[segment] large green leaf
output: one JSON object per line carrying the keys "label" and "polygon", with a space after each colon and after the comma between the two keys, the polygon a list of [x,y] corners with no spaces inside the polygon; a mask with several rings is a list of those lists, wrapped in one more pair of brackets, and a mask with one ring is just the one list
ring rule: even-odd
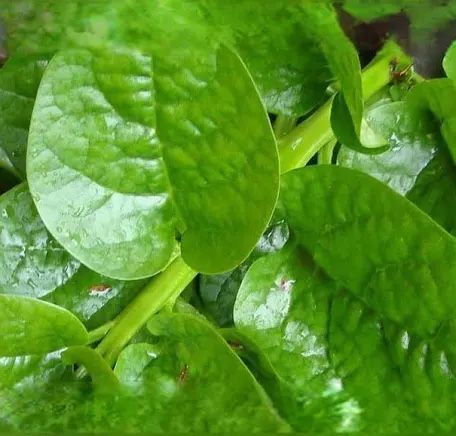
{"label": "large green leaf", "polygon": [[[257,346],[277,374],[277,381],[271,385],[269,374],[260,376],[260,381],[265,384],[267,390],[280,412],[298,432],[320,432],[353,431],[359,429],[361,413],[360,405],[347,394],[329,359],[327,339],[328,317],[327,312],[330,306],[330,296],[336,285],[321,274],[309,258],[291,243],[280,252],[271,254],[255,262],[247,273],[241,286],[234,308],[234,319],[237,328]],[[241,337],[244,347],[249,347],[248,343]]]}
{"label": "large green leaf", "polygon": [[[92,390],[86,383],[70,383],[63,378],[60,384],[55,382],[34,391],[33,385],[0,392],[2,402],[0,428],[4,431],[71,431],[96,433],[109,431],[132,432],[155,432],[236,433],[241,431],[271,433],[288,431],[288,427],[277,414],[261,388],[243,364],[211,326],[199,318],[191,315],[162,315],[154,321],[153,332],[160,335],[158,344],[135,344],[126,348],[119,358],[115,373],[126,388],[126,392],[113,391],[109,393]],[[75,349],[70,360],[80,360],[80,349]]]}
{"label": "large green leaf", "polygon": [[26,297],[7,295],[0,295],[0,327],[2,334],[0,340],[0,356],[13,356],[44,353],[60,349],[67,346],[85,344],[88,340],[88,335],[86,330],[79,320],[70,312],[57,306],[44,302]]}
{"label": "large green leaf", "polygon": [[[263,359],[267,359],[278,376],[279,389],[272,384],[270,392],[274,402],[297,431],[336,431],[404,432],[419,433],[431,431],[448,431],[455,428],[456,423],[453,417],[455,408],[454,381],[452,374],[454,326],[446,322],[440,331],[427,339],[411,332],[408,322],[397,323],[386,317],[383,304],[366,304],[325,276],[302,249],[292,244],[281,252],[272,254],[255,262],[244,279],[235,306],[235,319],[238,329],[258,347]],[[260,380],[268,386],[270,376]]]}
{"label": "large green leaf", "polygon": [[455,271],[451,258],[456,255],[455,239],[410,202],[371,177],[356,171],[336,166],[319,166],[297,170],[282,178],[282,198],[280,207],[299,241],[312,255],[318,265],[361,300],[370,306],[381,304],[384,316],[399,323],[407,323],[411,330],[426,336],[434,333],[442,321],[452,318],[456,310],[456,301],[453,297],[452,275]]}
{"label": "large green leaf", "polygon": [[[267,224],[276,200],[278,181],[278,162],[275,141],[264,110],[244,66],[232,52],[221,46],[215,58],[189,60],[185,74],[169,59],[156,61],[135,52],[102,53],[77,50],[59,54],[51,61],[41,84],[33,114],[28,147],[28,181],[41,217],[53,235],[73,255],[94,270],[112,277],[131,279],[149,276],[161,270],[170,260],[176,248],[175,233],[181,230],[183,257],[190,266],[205,272],[219,272],[234,267],[248,255]],[[226,123],[233,115],[243,122]]]}
{"label": "large green leaf", "polygon": [[[259,346],[285,385],[283,392],[272,390],[272,396],[282,410],[296,408],[302,412],[293,414],[290,420],[299,432],[309,424],[312,428],[327,424],[334,430],[339,422],[323,406],[328,393],[324,385],[334,378],[339,380],[336,391],[352,405],[351,410],[343,407],[328,410],[345,412],[356,428],[372,431],[430,431],[455,429],[454,368],[455,309],[453,281],[456,244],[455,239],[407,200],[374,179],[356,171],[334,166],[315,166],[293,171],[284,176],[279,208],[289,224],[295,242],[280,252],[259,260],[249,270],[239,292],[234,315],[236,325]],[[321,403],[322,416],[314,413]]]}
{"label": "large green leaf", "polygon": [[0,294],[11,294],[43,299],[66,308],[78,316],[88,327],[93,328],[113,318],[144,285],[144,281],[122,282],[102,276],[83,266],[63,249],[50,235],[39,217],[27,187],[25,183],[0,196],[0,235],[2,246],[0,253]]}
{"label": "large green leaf", "polygon": [[[136,344],[129,347],[121,355],[115,370],[117,377],[134,391],[153,392],[169,410],[181,410],[180,420],[184,424],[192,421],[193,431],[197,431],[206,422],[208,432],[220,432],[228,430],[234,433],[248,427],[253,431],[272,429],[285,429],[262,389],[229,346],[205,320],[189,314],[176,314],[154,317],[147,326],[153,335],[159,336],[159,342],[153,346],[146,344]],[[189,408],[184,407],[185,403],[192,404]],[[186,412],[190,413],[185,417]]]}
{"label": "large green leaf", "polygon": [[235,433],[249,427],[252,432],[286,429],[286,425],[282,423],[260,386],[232,350],[207,322],[201,318],[190,314],[171,314],[154,317],[150,320],[148,327],[152,334],[159,337],[158,343],[153,346],[146,344],[134,344],[127,348],[120,357],[115,372],[119,379],[136,392],[152,393],[163,405],[165,411],[180,410],[179,414],[168,430],[183,428],[191,423],[191,431],[226,432]]}

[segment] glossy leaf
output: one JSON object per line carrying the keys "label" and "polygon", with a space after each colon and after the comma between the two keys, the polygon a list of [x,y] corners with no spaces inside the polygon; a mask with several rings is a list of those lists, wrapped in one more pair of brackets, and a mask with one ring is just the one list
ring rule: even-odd
{"label": "glossy leaf", "polygon": [[21,355],[45,353],[72,345],[77,345],[86,343],[88,339],[88,334],[81,322],[70,312],[57,306],[31,298],[8,295],[0,295],[0,329],[2,333],[0,341],[0,355],[8,357]]}
{"label": "glossy leaf", "polygon": [[[282,423],[262,389],[232,350],[207,322],[197,316],[180,314],[159,316],[151,319],[148,326],[152,334],[160,337],[157,354],[143,371],[142,378],[146,389],[161,397],[171,406],[171,410],[180,410],[184,416],[186,411],[197,410],[201,413],[193,418],[194,431],[206,422],[209,426],[206,431],[213,432],[223,431],[229,425],[231,433],[245,428],[250,421],[251,431],[280,430],[285,430],[287,426]],[[188,423],[191,419],[180,416],[178,419]],[[192,404],[190,408],[185,407],[186,403]],[[121,381],[123,376],[116,372]],[[230,379],[234,383],[226,383]],[[229,422],[223,422],[226,417]]]}
{"label": "glossy leaf", "polygon": [[22,386],[28,386],[37,389],[37,387],[52,381],[60,380],[64,374],[65,366],[61,361],[60,356],[60,351],[56,351],[48,354],[25,355],[4,357],[0,357],[0,392],[4,389],[9,390],[20,384]]}
{"label": "glossy leaf", "polygon": [[[254,263],[244,279],[235,306],[234,323],[258,346],[282,381],[283,389],[273,388],[270,393],[280,410],[291,411],[290,421],[298,432],[305,426],[335,430],[339,421],[334,419],[334,411],[346,413],[349,418],[340,420],[352,423],[358,431],[450,431],[456,427],[453,368],[455,311],[452,280],[456,243],[451,236],[407,200],[374,179],[359,172],[334,166],[314,166],[284,174],[279,208],[289,224],[294,241],[282,250]],[[324,384],[333,379],[336,390],[330,391],[351,406],[324,409],[322,399],[329,396]],[[323,411],[320,416],[314,409]]]}
{"label": "glossy leaf", "polygon": [[396,323],[386,316],[383,304],[367,304],[325,276],[302,249],[292,244],[285,249],[257,261],[248,272],[241,287],[235,309],[235,321],[240,331],[255,343],[280,377],[281,388],[271,392],[274,402],[286,413],[290,413],[290,420],[295,430],[329,431],[410,432],[449,431],[454,428],[454,380],[451,372],[454,349],[451,339],[455,333],[451,322],[446,324],[433,336],[425,338],[412,332],[408,322]]}
{"label": "glossy leaf", "polygon": [[[150,58],[134,54],[118,54],[114,66],[109,57],[84,51],[64,52],[53,60],[43,79],[33,117],[29,145],[28,179],[41,216],[58,241],[90,268],[110,276],[131,279],[155,274],[168,263],[175,250],[176,209],[184,221],[185,230],[182,239],[183,257],[189,264],[203,271],[222,271],[239,263],[248,253],[266,224],[275,201],[278,173],[276,146],[263,109],[240,61],[226,49],[220,49],[217,66],[211,68],[194,66],[193,76],[172,79],[169,74],[159,70],[156,96],[152,89],[152,67]],[[218,123],[235,111],[248,122],[248,127]],[[155,97],[160,103],[160,112],[155,114]],[[250,190],[252,185],[265,186],[265,190]],[[248,93],[250,104],[239,104]],[[48,98],[55,109],[50,112]],[[63,129],[66,133],[63,139],[60,134]],[[113,69],[119,72],[112,77]],[[209,104],[215,99],[218,105]],[[220,152],[227,158],[220,159]]]}
{"label": "glossy leaf", "polygon": [[331,110],[331,126],[338,140],[345,145],[355,151],[370,155],[381,154],[388,150],[388,145],[383,145],[372,147],[368,147],[363,144],[362,143],[360,138],[361,120],[356,128],[353,123],[346,103],[341,94],[337,94],[334,99]]}
{"label": "glossy leaf", "polygon": [[[328,310],[331,302],[330,297],[336,285],[321,274],[308,256],[291,244],[279,252],[271,254],[255,262],[247,273],[241,286],[234,308],[234,319],[237,328],[259,348],[278,376],[279,388],[274,385],[268,392],[281,413],[292,425],[296,432],[318,432],[355,431],[360,429],[361,408],[356,399],[349,396],[331,364],[328,353]],[[249,347],[248,343],[242,341],[245,347]],[[259,378],[268,387],[268,383]]]}
{"label": "glossy leaf", "polygon": [[[275,202],[278,179],[278,167],[276,147],[268,121],[251,81],[238,58],[226,49],[220,48],[216,65],[188,65],[189,75],[183,76],[169,69],[173,65],[158,61],[152,83],[152,59],[135,53],[118,53],[113,64],[111,55],[82,51],[68,51],[55,57],[43,78],[33,116],[28,149],[28,181],[42,219],[55,237],[72,254],[94,270],[113,277],[131,279],[153,275],[167,265],[176,249],[175,234],[178,228],[183,230],[182,241],[183,256],[189,265],[201,271],[212,272],[223,271],[238,264],[248,254],[266,225]],[[247,122],[233,125],[221,123],[234,113]],[[265,188],[252,190],[252,185]]]}
{"label": "glossy leaf", "polygon": [[425,118],[418,116],[403,102],[393,102],[374,106],[366,111],[365,120],[372,130],[386,139],[390,148],[387,152],[377,156],[371,156],[357,152],[347,147],[342,147],[338,154],[338,162],[341,166],[360,170],[380,180],[401,194],[406,195],[413,187],[417,178],[436,153],[439,142],[439,135],[436,135],[435,126]]}
{"label": "glossy leaf", "polygon": [[[60,384],[54,383],[34,392],[30,387],[1,392],[0,429],[12,431],[71,431],[96,433],[109,431],[142,432],[235,432],[248,428],[250,432],[268,432],[275,433],[289,430],[288,426],[280,419],[262,390],[248,371],[219,335],[205,322],[191,315],[160,316],[153,331],[161,335],[159,345],[137,344],[126,347],[114,372],[130,391],[105,394],[93,390],[85,383],[76,383],[63,380]],[[186,375],[182,372],[184,363],[188,365]]]}
{"label": "glossy leaf", "polygon": [[100,275],[83,266],[66,252],[50,235],[39,217],[26,185],[22,184],[0,197],[0,235],[2,246],[0,253],[0,294],[11,294],[43,299],[66,308],[75,314],[91,328],[95,327],[113,318],[144,285],[145,281],[121,282]]}
{"label": "glossy leaf", "polygon": [[[454,263],[446,261],[456,255],[456,244],[455,239],[411,203],[373,178],[359,172],[335,166],[317,166],[294,171],[282,178],[282,197],[280,206],[300,244],[310,252],[317,263],[333,278],[371,308],[381,306],[385,317],[397,323],[406,323],[410,330],[424,336],[433,334],[442,321],[452,318],[456,312],[452,281]],[[355,251],[346,247],[356,247]]]}

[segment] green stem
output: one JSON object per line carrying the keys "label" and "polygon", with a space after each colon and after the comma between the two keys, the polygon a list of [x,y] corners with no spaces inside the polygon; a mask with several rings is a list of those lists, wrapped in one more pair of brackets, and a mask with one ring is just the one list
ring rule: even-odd
{"label": "green stem", "polygon": [[327,143],[334,137],[333,133],[330,126],[330,117],[332,98],[331,98],[313,114],[283,138],[278,141],[281,171],[285,173],[298,167],[306,165],[313,156]]}
{"label": "green stem", "polygon": [[334,149],[337,143],[337,139],[333,139],[333,140],[327,143],[318,153],[318,164],[332,164],[332,161]]}
{"label": "green stem", "polygon": [[141,327],[147,322],[150,317],[164,307],[167,302],[176,298],[194,278],[197,273],[187,266],[181,257],[178,257],[160,274],[154,277],[139,294],[124,310],[114,322],[114,325],[98,346],[97,349],[100,354],[103,355],[108,364],[112,366],[115,362],[119,353]]}
{"label": "green stem", "polygon": [[279,114],[276,119],[274,123],[273,129],[276,137],[278,139],[286,135],[287,134],[295,127],[296,123],[296,118],[290,116]]}
{"label": "green stem", "polygon": [[115,324],[115,319],[113,319],[93,330],[89,331],[89,340],[88,344],[91,344],[97,342],[103,338]]}
{"label": "green stem", "polygon": [[[331,98],[309,117],[288,134],[278,141],[281,167],[281,172],[285,173],[293,169],[306,165],[313,156],[325,145],[332,140],[334,140],[334,135],[331,128],[330,121],[332,98]],[[390,63],[395,58],[406,58],[401,49],[391,43],[387,48],[380,53],[362,72],[362,87],[364,100],[367,100],[389,83],[391,79],[390,74]]]}
{"label": "green stem", "polygon": [[83,365],[79,369],[83,369],[84,375],[87,371],[92,379],[93,384],[99,389],[116,390],[120,387],[119,381],[105,360],[93,349],[83,346],[73,346],[64,351],[62,355],[63,360],[68,364],[78,364]]}

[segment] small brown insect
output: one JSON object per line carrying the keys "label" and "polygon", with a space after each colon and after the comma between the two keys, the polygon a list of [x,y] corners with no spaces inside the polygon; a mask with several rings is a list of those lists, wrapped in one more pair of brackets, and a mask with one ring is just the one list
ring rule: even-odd
{"label": "small brown insect", "polygon": [[410,78],[410,76],[411,70],[413,65],[411,64],[405,66],[401,65],[400,65],[397,59],[393,59],[390,63],[390,74],[391,80],[398,82],[402,82]]}
{"label": "small brown insect", "polygon": [[92,295],[100,294],[104,294],[108,292],[112,289],[112,287],[106,284],[98,284],[96,285],[92,285],[89,289],[89,293]]}
{"label": "small brown insect", "polygon": [[241,351],[244,350],[244,346],[239,342],[234,340],[228,340],[227,342],[233,350],[237,351]]}
{"label": "small brown insect", "polygon": [[188,376],[188,370],[189,368],[187,364],[184,364],[184,365],[180,372],[179,371],[178,379],[178,383],[182,385],[186,383]]}

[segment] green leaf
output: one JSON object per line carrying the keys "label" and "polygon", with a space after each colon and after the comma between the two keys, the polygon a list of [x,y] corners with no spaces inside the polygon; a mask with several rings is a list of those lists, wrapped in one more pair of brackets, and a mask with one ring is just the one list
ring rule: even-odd
{"label": "green leaf", "polygon": [[8,295],[0,295],[0,329],[2,333],[0,341],[0,356],[13,356],[45,353],[72,345],[77,345],[86,343],[88,339],[88,333],[79,320],[70,312],[57,306],[31,298]]}
{"label": "green leaf", "polygon": [[[146,393],[146,386],[144,382],[144,372],[153,361],[158,358],[160,352],[158,347],[154,344],[138,342],[127,346],[118,357],[115,367],[115,374],[122,384],[130,389],[134,389],[136,393]],[[151,334],[148,330],[147,334]]]}
{"label": "green leaf", "polygon": [[360,62],[356,49],[337,24],[332,21],[328,9],[324,7],[314,9],[315,13],[314,17],[316,32],[322,50],[332,71],[337,79],[340,90],[337,95],[333,98],[331,112],[331,127],[337,139],[342,143],[356,150],[367,153],[382,153],[387,147],[380,147],[370,148],[363,145],[360,140],[360,132],[363,113],[363,93]]}
{"label": "green leaf", "polygon": [[[127,389],[109,393],[92,390],[86,383],[75,383],[64,379],[33,391],[33,386],[0,391],[2,406],[0,410],[0,429],[4,431],[72,431],[93,433],[114,431],[121,432],[172,432],[217,433],[242,431],[272,433],[284,432],[290,429],[280,418],[272,407],[268,399],[251,374],[218,334],[208,324],[197,317],[189,315],[156,316],[154,332],[161,335],[158,345],[136,344],[127,347],[120,357],[115,373]],[[187,373],[183,372],[183,364],[187,364]]]}
{"label": "green leaf", "polygon": [[[450,431],[456,427],[453,365],[456,310],[452,282],[456,242],[450,235],[407,200],[374,179],[356,171],[334,166],[321,165],[293,171],[283,176],[279,209],[289,224],[293,240],[283,250],[256,261],[244,278],[235,306],[235,325],[260,348],[278,375],[282,390],[271,384],[270,393],[276,405],[298,432],[304,428],[337,430],[341,422],[353,424],[355,430],[378,431]],[[331,398],[342,405],[330,407]]]}
{"label": "green leaf", "polygon": [[[289,421],[295,431],[318,432],[355,431],[359,429],[362,412],[357,400],[349,396],[332,366],[328,353],[328,310],[330,306],[330,295],[336,286],[322,274],[305,253],[298,249],[291,243],[279,252],[268,255],[256,261],[248,271],[241,286],[234,308],[234,316],[236,327],[255,344],[276,373],[277,381],[270,385],[270,376],[260,378],[281,414]],[[252,348],[250,344],[241,338],[242,344],[246,347]]]}
{"label": "green leaf", "polygon": [[0,253],[0,294],[11,294],[42,299],[70,310],[82,320],[88,327],[93,328],[113,318],[144,285],[145,281],[123,282],[102,276],[83,266],[63,249],[50,235],[39,217],[26,185],[23,184],[0,196],[0,231],[2,246]]}
{"label": "green leaf", "polygon": [[[239,59],[225,48],[220,48],[216,59],[207,59],[211,64],[189,62],[185,76],[173,66],[172,60],[164,61],[160,58],[153,68],[151,58],[134,52],[119,52],[115,55],[78,50],[61,53],[52,60],[42,80],[33,114],[28,147],[28,181],[40,215],[49,230],[67,250],[93,270],[115,278],[133,279],[153,275],[168,264],[176,250],[175,232],[182,230],[182,256],[192,268],[206,272],[220,272],[236,266],[248,255],[267,224],[276,199],[278,183],[278,164],[276,146],[267,117],[250,79]],[[243,123],[225,123],[234,113]]]}
{"label": "green leaf", "polygon": [[[6,64],[0,71],[0,155],[3,149],[10,164],[8,169],[15,175],[23,179],[25,178],[25,165],[26,147],[29,125],[34,102],[37,90],[45,67],[47,62],[39,58],[28,57],[23,59],[17,58],[13,59]],[[3,158],[0,158],[0,166],[2,166],[1,162]]]}
{"label": "green leaf", "polygon": [[[262,360],[267,358],[278,377],[279,388],[272,385],[270,393],[275,404],[298,432],[303,430],[334,432],[340,431],[403,432],[419,433],[450,430],[455,428],[454,411],[454,380],[452,376],[454,327],[452,322],[444,323],[435,335],[425,338],[413,332],[408,322],[394,322],[386,315],[383,304],[367,304],[348,290],[343,290],[320,270],[305,251],[298,246],[291,244],[280,252],[272,254],[255,262],[245,277],[235,305],[235,319],[238,329],[259,347]],[[268,378],[263,382],[268,386]]]}
{"label": "green leaf", "polygon": [[11,389],[20,384],[23,386],[30,386],[35,389],[39,386],[47,383],[51,380],[60,380],[63,374],[65,367],[62,363],[60,357],[60,351],[47,354],[27,355],[4,357],[0,358],[0,391],[4,389]]}
{"label": "green leaf", "polygon": [[[152,392],[173,410],[181,410],[175,424],[176,429],[192,422],[192,431],[202,430],[205,424],[207,432],[221,432],[229,428],[233,433],[249,427],[251,431],[278,431],[287,429],[272,407],[268,398],[244,365],[226,343],[205,320],[193,315],[185,314],[171,314],[151,318],[148,327],[153,335],[159,336],[155,357],[147,365],[142,374],[142,379],[146,392]],[[153,356],[153,352],[143,349],[149,357]],[[122,382],[123,377],[116,369],[116,373]]]}
{"label": "green leaf", "polygon": [[381,154],[388,150],[389,146],[385,145],[370,147],[363,145],[360,138],[361,128],[361,120],[356,127],[350,113],[347,104],[341,94],[337,94],[334,98],[331,110],[331,126],[338,140],[346,146],[357,152],[370,155],[375,154]]}
{"label": "green leaf", "polygon": [[442,321],[452,318],[456,312],[452,281],[453,263],[446,261],[456,254],[455,239],[411,203],[381,183],[367,175],[341,167],[321,165],[294,171],[282,178],[282,196],[280,207],[299,243],[311,253],[315,261],[333,278],[371,308],[381,307],[384,316],[398,323],[406,323],[411,331],[426,336],[434,333]]}
{"label": "green leaf", "polygon": [[413,187],[418,176],[432,159],[437,150],[439,142],[439,136],[435,131],[435,127],[432,122],[428,122],[427,118],[418,116],[405,102],[389,102],[385,104],[376,105],[366,111],[365,116],[366,123],[372,130],[386,139],[389,145],[389,150],[379,156],[372,156],[357,152],[345,146],[341,147],[338,156],[338,165],[362,171],[380,180],[402,195],[407,194]]}
{"label": "green leaf", "polygon": [[42,0],[38,3],[33,0],[19,0],[2,5],[1,16],[5,22],[7,33],[7,50],[10,58],[39,54],[46,54],[49,59],[59,49],[83,45],[95,45],[107,37],[110,31],[116,31],[110,27],[116,25],[115,17],[118,8],[114,6],[120,2],[111,2],[99,1],[93,2],[75,1],[70,4],[63,3],[58,0]]}

